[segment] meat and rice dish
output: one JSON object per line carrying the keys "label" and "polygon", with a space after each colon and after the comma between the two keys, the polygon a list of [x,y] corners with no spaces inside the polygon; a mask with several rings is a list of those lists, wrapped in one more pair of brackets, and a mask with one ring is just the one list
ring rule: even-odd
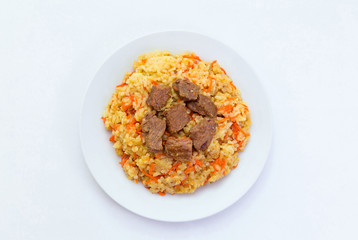
{"label": "meat and rice dish", "polygon": [[179,55],[173,55],[167,51],[156,51],[139,56],[133,65],[134,71],[126,74],[122,83],[117,86],[107,106],[102,118],[106,128],[112,131],[110,139],[117,154],[122,158],[119,163],[123,168],[128,178],[136,182],[142,182],[151,192],[160,194],[191,193],[199,187],[218,180],[237,167],[239,161],[238,152],[243,150],[249,139],[250,113],[246,103],[242,100],[240,92],[222,67],[215,61],[204,61],[190,51]]}

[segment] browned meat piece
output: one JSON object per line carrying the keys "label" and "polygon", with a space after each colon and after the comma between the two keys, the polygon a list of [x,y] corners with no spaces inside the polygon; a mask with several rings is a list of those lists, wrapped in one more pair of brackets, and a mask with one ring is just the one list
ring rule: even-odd
{"label": "browned meat piece", "polygon": [[170,133],[174,133],[179,131],[190,121],[189,112],[188,114],[189,110],[183,105],[179,104],[175,105],[168,109],[165,113],[168,130]]}
{"label": "browned meat piece", "polygon": [[166,126],[165,121],[155,116],[155,112],[153,111],[154,112],[147,113],[144,118],[141,125],[142,125],[142,131],[144,135],[145,139],[146,145],[151,152],[157,152],[163,150],[162,141],[162,137],[165,131]]}
{"label": "browned meat piece", "polygon": [[192,101],[197,99],[199,94],[200,87],[188,80],[177,79],[172,85],[173,89],[177,92],[178,92],[179,96],[185,101]]}
{"label": "browned meat piece", "polygon": [[158,85],[154,85],[152,88],[146,103],[151,106],[156,110],[158,111],[162,109],[166,104],[166,103],[170,96],[170,87],[168,86]]}
{"label": "browned meat piece", "polygon": [[166,142],[165,147],[165,152],[168,157],[172,157],[174,160],[183,161],[190,161],[192,157],[192,141],[188,138],[181,138],[169,137]]}
{"label": "browned meat piece", "polygon": [[210,98],[202,94],[199,94],[198,98],[196,101],[192,101],[187,103],[187,107],[191,110],[198,113],[202,115],[206,115],[210,117],[216,117],[217,113],[217,109],[216,105],[212,102]]}
{"label": "browned meat piece", "polygon": [[195,149],[199,151],[203,151],[207,149],[210,144],[215,133],[216,132],[217,124],[214,119],[204,119],[196,125],[190,129],[190,138],[192,139],[193,143]]}

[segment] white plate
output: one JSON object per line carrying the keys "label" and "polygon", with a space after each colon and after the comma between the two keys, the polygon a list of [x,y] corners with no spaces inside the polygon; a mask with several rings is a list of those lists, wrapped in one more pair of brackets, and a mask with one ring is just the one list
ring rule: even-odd
{"label": "white plate", "polygon": [[[227,46],[211,38],[196,33],[181,31],[167,31],[148,35],[132,41],[117,51],[103,64],[90,84],[87,91],[83,104],[80,122],[80,135],[83,153],[89,169],[98,183],[108,195],[125,208],[139,215],[156,220],[175,222],[189,221],[206,217],[219,212],[230,206],[244,195],[254,183],[263,169],[270,150],[272,130],[271,110],[265,93],[259,81],[251,68],[240,56]],[[127,179],[119,164],[120,158],[116,155],[112,145],[108,140],[111,135],[105,128],[100,118],[115,88],[121,81],[126,71],[132,71],[132,63],[139,55],[152,50],[168,50],[174,53],[180,53],[188,50],[193,51],[204,60],[217,60],[233,80],[235,85],[241,90],[243,99],[248,103],[252,118],[252,124],[250,128],[251,137],[248,144],[243,152],[239,154],[240,160],[238,167],[222,179],[217,182],[201,187],[193,194],[160,195],[151,193],[140,183],[136,184]]]}

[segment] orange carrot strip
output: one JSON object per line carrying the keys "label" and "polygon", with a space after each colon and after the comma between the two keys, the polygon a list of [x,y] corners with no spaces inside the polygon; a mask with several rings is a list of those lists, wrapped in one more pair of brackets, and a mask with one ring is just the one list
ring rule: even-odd
{"label": "orange carrot strip", "polygon": [[227,104],[229,105],[226,105],[218,109],[219,111],[226,112],[230,112],[233,107],[231,104]]}
{"label": "orange carrot strip", "polygon": [[213,66],[217,61],[218,60],[214,60],[210,65],[210,68],[214,67]]}
{"label": "orange carrot strip", "polygon": [[178,167],[180,163],[181,162],[178,162],[172,166],[168,171],[168,172],[164,174],[167,175],[173,170],[173,169]]}
{"label": "orange carrot strip", "polygon": [[145,182],[143,182],[144,185],[148,185],[147,184],[154,179],[151,178],[149,179]]}
{"label": "orange carrot strip", "polygon": [[115,142],[115,136],[113,134],[109,139],[109,141],[114,142]]}
{"label": "orange carrot strip", "polygon": [[156,81],[152,80],[151,83],[152,81],[153,85],[158,85],[158,83]]}
{"label": "orange carrot strip", "polygon": [[138,179],[135,179],[136,185],[138,183]]}
{"label": "orange carrot strip", "polygon": [[195,168],[194,167],[190,167],[188,168],[183,172],[186,174],[190,172],[191,171],[195,170]]}
{"label": "orange carrot strip", "polygon": [[120,125],[120,124],[113,123],[115,124],[111,124],[111,126],[113,129],[117,129]]}
{"label": "orange carrot strip", "polygon": [[199,61],[203,61],[197,56],[194,56],[184,55],[183,58],[187,58],[194,59]]}
{"label": "orange carrot strip", "polygon": [[164,192],[158,192],[159,195],[163,196],[167,193]]}
{"label": "orange carrot strip", "polygon": [[156,157],[154,158],[161,158],[159,157],[166,155],[164,154],[158,154],[154,156]]}
{"label": "orange carrot strip", "polygon": [[223,71],[225,75],[227,75],[225,70],[221,67],[220,67],[222,71]]}
{"label": "orange carrot strip", "polygon": [[118,87],[122,87],[126,85],[126,83],[124,81],[122,84],[115,86]]}
{"label": "orange carrot strip", "polygon": [[123,167],[125,163],[126,163],[129,158],[129,155],[124,155],[121,162],[119,162],[120,166],[121,164],[122,166]]}
{"label": "orange carrot strip", "polygon": [[210,178],[210,174],[209,174],[206,180],[203,184],[203,186],[206,185]]}
{"label": "orange carrot strip", "polygon": [[157,178],[149,174],[144,171],[142,171],[145,175],[154,180],[157,181]]}
{"label": "orange carrot strip", "polygon": [[232,80],[229,84],[235,89],[236,89],[236,87],[233,83]]}
{"label": "orange carrot strip", "polygon": [[152,163],[150,169],[150,175],[153,175],[154,163]]}
{"label": "orange carrot strip", "polygon": [[246,137],[250,135],[250,134],[243,131],[236,122],[233,124],[234,128],[235,128],[239,131]]}
{"label": "orange carrot strip", "polygon": [[203,162],[199,160],[195,159],[195,164],[201,167],[203,164]]}
{"label": "orange carrot strip", "polygon": [[210,73],[208,77],[209,79],[209,84],[208,88],[203,91],[207,92],[210,92],[212,87],[213,81],[213,77],[210,76]]}
{"label": "orange carrot strip", "polygon": [[125,104],[122,100],[122,107],[123,111],[127,111],[129,107],[131,107],[133,103],[134,99],[135,98],[131,95],[129,95],[130,101],[128,104]]}
{"label": "orange carrot strip", "polygon": [[226,119],[227,118],[223,118],[219,120],[218,123],[221,123],[225,121]]}
{"label": "orange carrot strip", "polygon": [[106,118],[102,116],[101,118],[105,124],[106,121]]}

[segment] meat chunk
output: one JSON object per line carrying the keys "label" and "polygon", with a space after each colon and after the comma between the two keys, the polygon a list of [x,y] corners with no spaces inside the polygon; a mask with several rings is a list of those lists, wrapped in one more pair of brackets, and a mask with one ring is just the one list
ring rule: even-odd
{"label": "meat chunk", "polygon": [[165,152],[168,157],[172,157],[174,160],[183,161],[190,161],[192,157],[192,141],[188,138],[181,138],[169,137],[166,142],[165,147]]}
{"label": "meat chunk", "polygon": [[185,101],[192,101],[197,99],[199,94],[200,87],[188,80],[177,79],[172,85],[173,89],[177,92],[178,92],[179,96]]}
{"label": "meat chunk", "polygon": [[155,112],[153,111],[154,112],[147,113],[144,118],[141,125],[142,125],[142,131],[144,135],[145,139],[146,145],[151,152],[157,152],[163,150],[162,141],[162,137],[165,131],[166,126],[165,121],[155,116]]}
{"label": "meat chunk", "polygon": [[189,110],[183,105],[179,104],[175,105],[168,109],[165,113],[168,130],[170,133],[174,133],[179,131],[190,121],[189,112],[188,114]]}
{"label": "meat chunk", "polygon": [[203,151],[207,149],[210,144],[215,133],[216,132],[217,124],[214,119],[204,119],[196,125],[190,129],[190,135],[189,135],[193,142],[194,148],[199,151]]}
{"label": "meat chunk", "polygon": [[216,117],[217,113],[217,108],[215,104],[211,101],[210,97],[208,97],[202,94],[199,94],[198,98],[196,101],[192,101],[187,103],[187,107],[191,110],[198,113],[202,115],[206,115],[210,117]]}
{"label": "meat chunk", "polygon": [[170,96],[170,91],[171,91],[169,86],[158,85],[154,85],[152,88],[146,103],[151,106],[157,111],[161,110],[166,104]]}

